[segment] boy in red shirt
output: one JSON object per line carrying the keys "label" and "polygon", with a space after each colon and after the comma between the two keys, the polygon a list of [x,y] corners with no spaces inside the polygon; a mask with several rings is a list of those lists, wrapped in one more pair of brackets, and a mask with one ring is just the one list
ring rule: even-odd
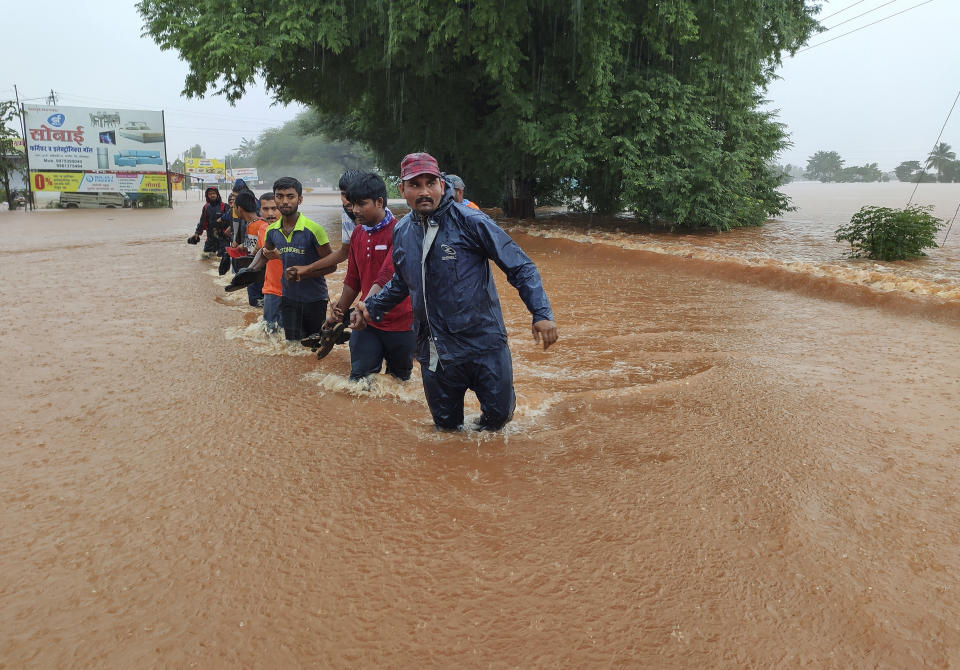
{"label": "boy in red shirt", "polygon": [[[346,311],[358,296],[363,299],[376,294],[394,275],[392,253],[393,229],[398,221],[386,207],[387,199],[386,185],[378,175],[369,173],[358,176],[350,183],[347,196],[352,206],[356,224],[350,242],[347,269],[340,298],[331,308],[332,314],[327,321],[327,328],[340,323]],[[354,329],[350,336],[351,366],[350,380],[356,381],[380,372],[382,364],[386,361],[386,372],[403,381],[410,378],[416,344],[416,335],[412,328],[412,308],[409,296],[385,315],[383,319],[361,330]]]}

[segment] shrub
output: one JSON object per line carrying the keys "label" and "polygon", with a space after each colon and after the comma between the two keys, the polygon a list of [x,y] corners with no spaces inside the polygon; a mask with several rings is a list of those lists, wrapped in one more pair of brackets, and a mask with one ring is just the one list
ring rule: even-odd
{"label": "shrub", "polygon": [[910,259],[926,255],[922,249],[938,247],[935,236],[945,222],[929,214],[933,207],[913,205],[903,209],[896,209],[873,206],[864,207],[852,217],[850,223],[837,229],[835,237],[838,242],[847,241],[851,244],[853,257],[864,257],[884,261]]}

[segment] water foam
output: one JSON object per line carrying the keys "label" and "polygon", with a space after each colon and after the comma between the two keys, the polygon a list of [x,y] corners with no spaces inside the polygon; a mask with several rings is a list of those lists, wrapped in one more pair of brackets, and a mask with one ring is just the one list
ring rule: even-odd
{"label": "water foam", "polygon": [[275,356],[280,355],[301,356],[310,356],[315,354],[308,348],[304,348],[298,341],[286,341],[282,329],[277,332],[270,332],[266,331],[266,325],[261,315],[257,321],[246,326],[229,327],[225,329],[225,336],[227,340],[241,340],[250,347],[255,353]]}
{"label": "water foam", "polygon": [[865,267],[858,267],[867,262],[851,260],[847,266],[835,263],[777,259],[755,252],[744,252],[740,255],[733,255],[696,246],[688,242],[645,241],[625,233],[612,233],[608,231],[589,231],[585,233],[571,228],[551,226],[550,230],[542,229],[511,229],[534,237],[563,239],[588,244],[605,244],[623,249],[643,251],[663,255],[688,258],[717,263],[735,263],[748,267],[773,267],[799,275],[831,279],[843,283],[868,287],[879,292],[892,292],[933,297],[948,301],[960,301],[960,284],[953,278],[940,275],[920,276],[911,268],[892,267],[873,263]]}

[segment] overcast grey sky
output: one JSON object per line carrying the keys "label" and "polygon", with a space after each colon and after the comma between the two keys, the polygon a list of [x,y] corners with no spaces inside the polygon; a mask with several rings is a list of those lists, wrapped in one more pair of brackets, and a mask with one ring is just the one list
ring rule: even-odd
{"label": "overcast grey sky", "polygon": [[94,0],[87,2],[49,0],[39,5],[24,1],[11,2],[12,7],[4,9],[4,61],[16,67],[4,67],[0,80],[0,98],[12,98],[15,83],[23,98],[45,97],[53,88],[61,105],[158,110],[165,111],[168,155],[172,158],[195,144],[201,144],[209,157],[222,157],[237,147],[242,137],[253,139],[266,128],[279,126],[296,115],[300,108],[275,106],[261,87],[251,91],[245,99],[232,108],[221,96],[208,96],[202,100],[182,98],[180,94],[188,69],[173,51],[162,52],[150,38],[141,37],[143,22],[136,9],[134,0]]}
{"label": "overcast grey sky", "polygon": [[[810,40],[812,48],[784,61],[780,80],[772,83],[767,96],[791,134],[793,146],[782,154],[781,161],[805,166],[807,158],[818,150],[837,150],[850,166],[874,161],[888,171],[904,160],[919,160],[926,157],[960,88],[960,51],[955,44],[960,24],[960,0],[832,0],[822,3],[822,16],[827,27],[837,27]],[[12,98],[15,83],[24,98],[45,97],[52,88],[65,105],[165,110],[168,152],[173,156],[199,142],[210,157],[220,157],[237,147],[242,137],[253,138],[266,128],[278,126],[295,116],[300,108],[272,106],[269,96],[259,87],[234,108],[217,95],[194,101],[180,96],[187,69],[174,52],[162,52],[150,39],[141,37],[142,22],[132,0],[97,0],[87,3],[47,0],[41,13],[33,3],[18,1],[4,11],[4,59],[9,65],[0,76],[0,98]],[[960,150],[960,108],[944,131],[943,140]],[[904,13],[848,35],[841,35],[899,12]]]}
{"label": "overcast grey sky", "polygon": [[[810,48],[784,60],[779,79],[767,90],[771,108],[780,109],[780,120],[786,124],[794,145],[782,154],[781,161],[805,166],[808,158],[818,150],[837,151],[849,166],[877,162],[882,169],[891,170],[903,161],[926,159],[960,89],[960,50],[957,46],[957,35],[960,30],[960,0],[912,0],[833,0],[821,3],[820,21],[827,27],[838,26],[811,39]],[[943,132],[943,140],[960,152],[960,103]],[[889,16],[893,17],[868,27],[860,28]],[[843,25],[837,25],[866,12],[863,16]]]}

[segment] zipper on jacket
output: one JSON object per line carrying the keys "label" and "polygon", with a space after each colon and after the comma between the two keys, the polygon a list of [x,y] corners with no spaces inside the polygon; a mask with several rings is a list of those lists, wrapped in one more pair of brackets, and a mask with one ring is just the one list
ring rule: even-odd
{"label": "zipper on jacket", "polygon": [[421,258],[421,289],[423,294],[424,310],[427,320],[429,344],[429,370],[435,373],[439,362],[439,356],[429,320],[429,313],[426,292],[425,269],[427,256],[431,248],[440,226],[434,222],[432,218],[425,217],[420,219],[421,225],[424,229],[424,233]]}

